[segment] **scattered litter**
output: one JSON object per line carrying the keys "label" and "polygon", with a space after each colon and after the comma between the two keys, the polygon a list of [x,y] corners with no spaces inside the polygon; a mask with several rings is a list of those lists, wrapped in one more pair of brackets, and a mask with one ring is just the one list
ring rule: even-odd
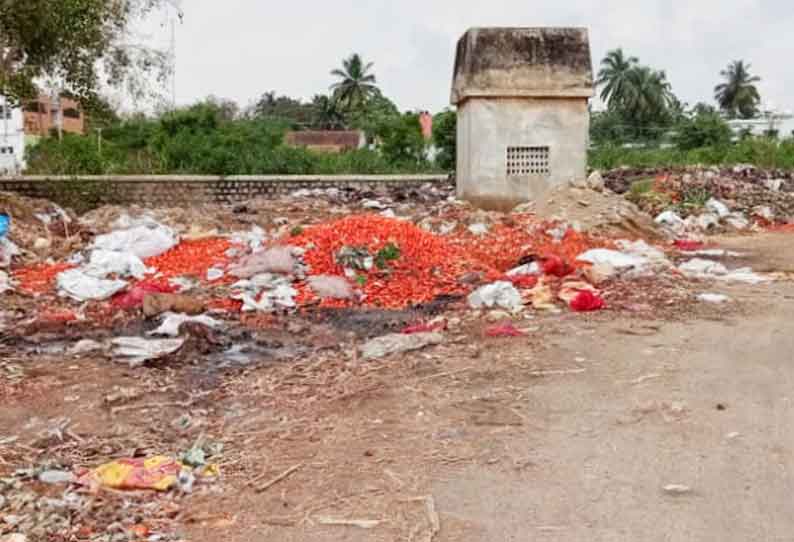
{"label": "scattered litter", "polygon": [[212,329],[220,327],[223,323],[207,315],[191,316],[185,314],[168,312],[162,315],[163,321],[161,325],[156,329],[148,333],[148,335],[155,336],[162,336],[175,337],[179,336],[181,326],[185,323],[197,323]]}
{"label": "scattered litter", "polygon": [[322,299],[352,299],[355,295],[352,287],[346,279],[342,277],[326,275],[310,276],[307,282],[316,295]]}
{"label": "scattered litter", "polygon": [[13,286],[11,284],[11,280],[8,274],[4,271],[0,271],[0,294],[13,290]]}
{"label": "scattered litter", "polygon": [[135,458],[119,459],[102,465],[80,477],[77,481],[82,485],[93,487],[102,487],[120,490],[142,490],[167,491],[177,484],[177,478],[183,467],[179,462],[172,458],[161,456],[156,456],[148,458]]}
{"label": "scattered litter", "polygon": [[407,352],[421,349],[433,345],[441,344],[444,340],[444,336],[436,332],[429,333],[401,334],[392,334],[379,337],[371,340],[364,344],[362,348],[362,355],[363,359],[368,360],[379,359],[394,354]]}
{"label": "scattered litter", "polygon": [[697,296],[698,300],[703,302],[715,304],[722,304],[730,302],[731,298],[725,295],[721,294],[704,293]]}
{"label": "scattered litter", "polygon": [[642,269],[648,266],[650,262],[647,258],[608,249],[593,249],[580,255],[576,260],[589,263],[596,265],[599,264],[606,264],[617,270],[636,269]]}
{"label": "scattered litter", "polygon": [[153,282],[145,281],[137,284],[126,292],[114,296],[111,302],[114,307],[124,310],[128,310],[138,308],[142,306],[146,297],[151,294],[158,293],[171,293],[175,291],[176,287],[169,284],[165,284],[158,282]]}
{"label": "scattered litter", "polygon": [[143,312],[146,317],[153,317],[167,312],[187,314],[194,316],[203,313],[206,309],[205,304],[201,301],[193,297],[180,294],[164,293],[147,293],[143,300]]}
{"label": "scattered litter", "polygon": [[222,269],[215,268],[211,268],[207,270],[206,276],[207,280],[211,282],[219,280],[224,277],[225,273]]}
{"label": "scattered litter", "polygon": [[696,258],[686,262],[679,266],[679,271],[686,276],[691,278],[710,279],[719,280],[729,282],[741,282],[749,284],[758,284],[771,281],[772,278],[760,275],[752,271],[752,268],[742,268],[729,271],[722,263]]}
{"label": "scattered litter", "polygon": [[278,246],[259,253],[255,253],[245,258],[237,264],[230,267],[229,273],[238,278],[246,279],[262,273],[270,273],[290,275],[300,275],[304,270],[292,247],[284,246]]}
{"label": "scattered litter", "polygon": [[598,294],[588,290],[581,290],[575,298],[571,300],[569,305],[572,310],[576,312],[585,312],[598,311],[605,308],[605,302]]}
{"label": "scattered litter", "polygon": [[693,491],[691,487],[684,485],[675,484],[671,484],[666,486],[663,488],[666,493],[673,495],[679,495],[677,496],[689,494]]}
{"label": "scattered litter", "polygon": [[697,251],[703,249],[706,244],[700,241],[679,239],[679,240],[674,241],[674,247],[680,251],[689,252]]}
{"label": "scattered litter", "polygon": [[152,272],[152,270],[147,269],[142,260],[135,254],[110,251],[101,249],[91,251],[88,263],[81,268],[82,272],[89,276],[97,278],[105,278],[111,275],[127,278],[143,279],[147,273]]}
{"label": "scattered litter", "polygon": [[712,198],[706,203],[705,208],[712,213],[716,214],[720,219],[727,217],[731,212],[726,204],[716,199]]}
{"label": "scattered litter", "polygon": [[184,339],[165,339],[149,340],[138,337],[119,337],[112,340],[112,344],[116,347],[113,352],[114,356],[133,367],[140,366],[148,361],[155,360],[167,355],[174,353],[182,347],[184,343]]}
{"label": "scattered litter", "polygon": [[494,338],[523,337],[526,333],[518,329],[510,322],[505,322],[494,326],[488,327],[485,332],[486,336]]}
{"label": "scattered litter", "polygon": [[529,275],[542,275],[542,270],[538,262],[533,261],[531,263],[517,267],[507,272],[507,276],[511,277]]}
{"label": "scattered litter", "polygon": [[57,285],[62,295],[78,301],[97,300],[106,300],[127,287],[127,283],[122,280],[103,279],[90,276],[79,269],[71,269],[57,274]]}
{"label": "scattered litter", "polygon": [[380,520],[345,519],[340,519],[322,516],[318,516],[314,518],[320,525],[350,526],[365,529],[371,529],[376,527],[381,524]]}
{"label": "scattered litter", "polygon": [[423,323],[412,325],[407,326],[403,328],[402,333],[408,335],[420,333],[428,333],[445,330],[447,326],[446,320],[442,320],[434,323]]}
{"label": "scattered litter", "polygon": [[178,238],[172,229],[155,222],[151,222],[146,224],[122,230],[115,231],[108,234],[97,236],[90,248],[135,255],[139,258],[144,259],[159,256],[174,247],[178,244]]}
{"label": "scattered litter", "polygon": [[537,310],[557,311],[557,307],[554,302],[554,294],[550,287],[541,280],[537,285],[537,286],[528,292],[529,298],[533,307]]}
{"label": "scattered litter", "polygon": [[469,226],[468,231],[472,234],[478,236],[483,236],[487,234],[490,229],[488,225],[483,223],[477,223]]}
{"label": "scattered litter", "polygon": [[105,347],[102,344],[92,340],[88,339],[84,339],[77,342],[69,351],[69,355],[78,355],[96,351],[101,350]]}
{"label": "scattered litter", "polygon": [[543,259],[543,270],[544,274],[558,277],[559,278],[563,278],[573,273],[574,269],[558,256],[552,255]]}
{"label": "scattered litter", "polygon": [[38,476],[38,480],[47,484],[68,484],[74,482],[76,479],[72,473],[67,471],[53,470],[42,471]]}
{"label": "scattered litter", "polygon": [[516,288],[509,282],[498,282],[481,287],[468,296],[468,301],[469,306],[476,309],[483,308],[492,308],[497,307],[509,310],[512,312],[520,312],[523,308],[523,302],[520,294]]}

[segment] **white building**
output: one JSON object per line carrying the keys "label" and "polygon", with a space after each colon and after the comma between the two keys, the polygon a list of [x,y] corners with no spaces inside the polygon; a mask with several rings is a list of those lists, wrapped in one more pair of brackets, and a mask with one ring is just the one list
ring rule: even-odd
{"label": "white building", "polygon": [[780,139],[794,137],[794,115],[789,112],[783,112],[772,109],[763,110],[757,118],[751,119],[733,119],[726,121],[737,138],[743,134],[748,133],[755,136],[763,136],[774,132]]}
{"label": "white building", "polygon": [[588,31],[582,28],[477,28],[469,30],[459,41],[450,103],[457,105],[457,196],[483,208],[510,209],[520,203],[542,199],[553,187],[585,178],[589,129],[588,100],[594,93]]}
{"label": "white building", "polygon": [[18,174],[24,167],[25,135],[24,128],[24,117],[22,108],[9,106],[5,97],[0,95],[0,175]]}

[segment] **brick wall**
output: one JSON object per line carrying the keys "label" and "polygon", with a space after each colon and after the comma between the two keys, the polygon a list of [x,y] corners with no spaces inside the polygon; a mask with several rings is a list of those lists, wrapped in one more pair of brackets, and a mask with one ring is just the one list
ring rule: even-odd
{"label": "brick wall", "polygon": [[76,208],[89,208],[104,204],[135,204],[153,207],[173,207],[201,203],[237,203],[260,197],[272,197],[285,194],[300,189],[355,188],[365,190],[376,190],[396,186],[406,187],[417,186],[427,183],[448,183],[447,175],[377,175],[335,176],[249,176],[227,177],[201,176],[89,176],[75,177],[39,176],[0,177],[0,191],[15,192],[29,197],[49,199],[64,206]]}

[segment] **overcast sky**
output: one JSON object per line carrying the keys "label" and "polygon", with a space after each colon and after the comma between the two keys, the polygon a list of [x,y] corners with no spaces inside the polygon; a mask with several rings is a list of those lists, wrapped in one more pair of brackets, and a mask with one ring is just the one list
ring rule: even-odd
{"label": "overcast sky", "polygon": [[[373,62],[380,87],[402,109],[428,109],[435,112],[447,106],[456,40],[471,26],[583,26],[589,28],[594,65],[612,48],[621,47],[644,63],[667,72],[675,93],[685,102],[712,101],[713,86],[719,82],[719,71],[736,58],[752,63],[752,72],[762,77],[760,88],[764,102],[783,110],[794,109],[794,93],[794,70],[787,60],[794,49],[794,6],[790,0],[698,0],[689,2],[668,0],[561,0],[549,1],[507,0],[223,0],[181,0],[186,18],[177,28],[177,102],[184,105],[211,94],[246,105],[267,90],[302,98],[327,91],[332,79],[328,72],[354,51]],[[161,13],[148,22],[150,39],[167,45],[169,33]]]}

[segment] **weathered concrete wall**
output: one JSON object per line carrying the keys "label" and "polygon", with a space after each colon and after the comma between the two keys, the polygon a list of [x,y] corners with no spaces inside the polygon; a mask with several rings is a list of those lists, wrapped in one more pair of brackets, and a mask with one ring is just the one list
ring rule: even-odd
{"label": "weathered concrete wall", "polygon": [[[508,209],[520,203],[542,198],[552,188],[586,176],[589,121],[586,99],[500,99],[468,99],[458,107],[457,196],[485,208]],[[507,176],[507,148],[512,146],[549,147],[550,174],[546,175]]]}
{"label": "weathered concrete wall", "polygon": [[0,191],[16,192],[29,197],[44,198],[69,206],[86,203],[90,206],[105,204],[135,204],[153,207],[175,207],[205,203],[238,203],[261,197],[275,197],[300,189],[340,189],[377,190],[392,187],[417,187],[427,183],[446,183],[450,178],[446,175],[376,175],[276,176],[242,176],[228,177],[206,176],[82,176],[78,177],[36,176],[0,177]]}

